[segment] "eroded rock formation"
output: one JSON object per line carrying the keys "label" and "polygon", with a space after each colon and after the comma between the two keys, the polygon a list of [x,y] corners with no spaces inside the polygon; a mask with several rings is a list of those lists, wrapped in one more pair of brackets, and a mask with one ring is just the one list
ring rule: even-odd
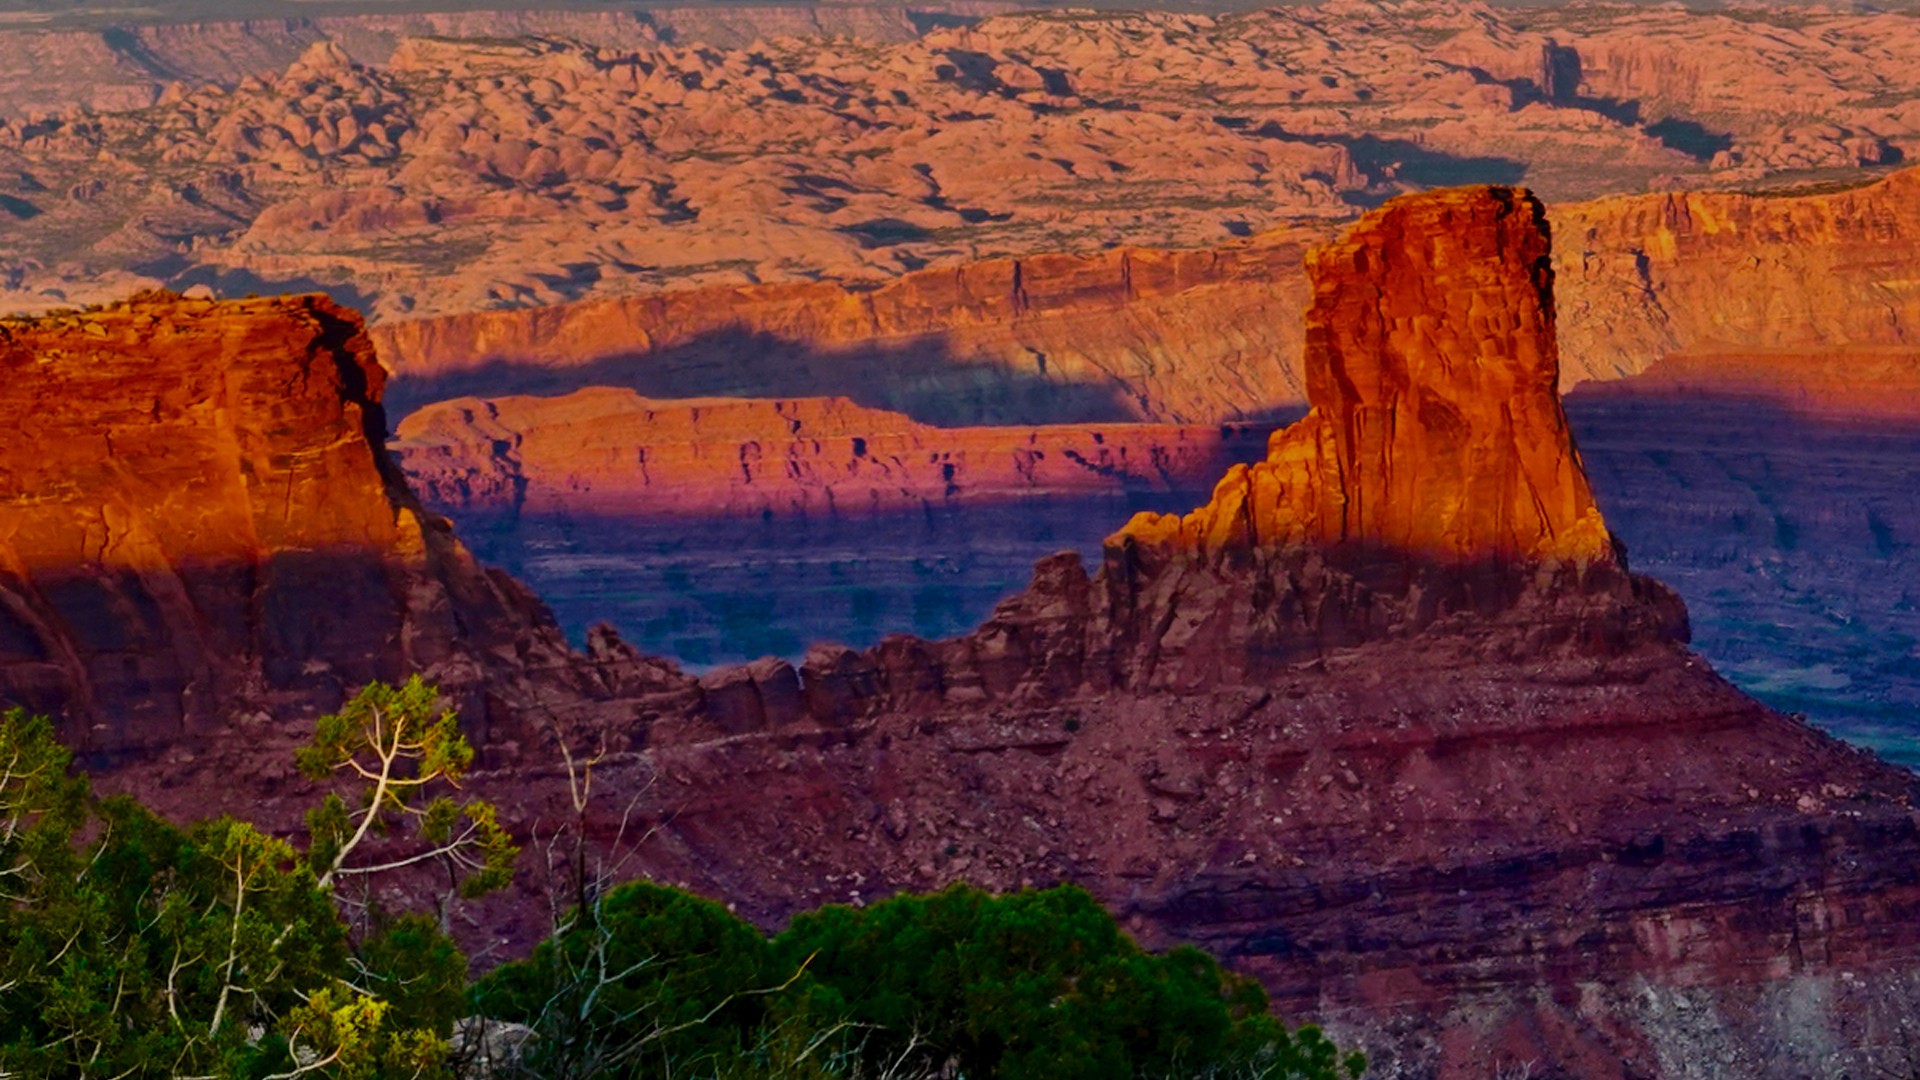
{"label": "eroded rock formation", "polygon": [[[1555,355],[1541,212],[1524,192],[1479,187],[1391,202],[1318,257],[1307,359],[1315,411],[1189,517],[1138,519],[1115,535],[1092,576],[1071,556],[1052,558],[974,634],[944,642],[895,637],[866,652],[820,645],[797,667],[777,658],[688,678],[597,631],[584,655],[554,654],[572,682],[555,690],[508,640],[485,669],[488,709],[521,703],[516,737],[565,737],[599,758],[589,835],[636,837],[624,866],[717,895],[771,925],[803,906],[967,879],[998,889],[1065,879],[1085,883],[1149,944],[1196,941],[1264,981],[1288,1016],[1323,1019],[1373,1052],[1381,1075],[1465,1080],[1530,1062],[1579,1078],[1686,1077],[1699,1060],[1761,1078],[1873,1069],[1882,1039],[1911,1015],[1920,954],[1920,841],[1912,779],[1745,698],[1682,648],[1682,613],[1664,588],[1632,577],[1599,520],[1553,393]],[[227,805],[292,826],[302,806],[261,768],[300,737],[292,723],[196,744],[199,756],[133,762],[103,781],[199,814]],[[515,757],[494,735],[472,784],[528,831],[575,819],[565,771],[534,744]],[[524,895],[474,934],[503,947],[541,932]],[[83,464],[67,460],[39,486],[86,506]],[[14,362],[103,339],[75,321]],[[298,357],[335,358],[303,337],[272,366],[300,393]],[[144,397],[109,415],[132,430],[156,414]],[[0,521],[37,520],[39,502],[17,495]],[[364,427],[340,421],[323,445],[365,440]],[[379,521],[406,501],[382,483]],[[475,612],[471,634],[514,627]]]}
{"label": "eroded rock formation", "polygon": [[1298,312],[1307,299],[1300,257],[1318,230],[1296,228],[1209,250],[1177,251],[1125,248],[1086,255],[1050,254],[920,271],[875,288],[833,282],[685,290],[548,308],[535,313],[507,310],[388,324],[372,330],[405,406],[463,394],[548,393],[590,385],[628,386],[649,397],[802,397],[833,393],[942,425],[1136,420],[1203,424],[1260,416],[1303,399]]}
{"label": "eroded rock formation", "polygon": [[446,513],[652,520],[695,518],[859,519],[947,506],[1054,497],[1090,499],[1205,488],[1235,459],[1250,456],[1264,441],[1263,427],[1131,424],[941,429],[838,398],[649,400],[623,389],[592,388],[561,397],[461,398],[429,405],[402,421],[390,449],[425,503]]}
{"label": "eroded rock formation", "polygon": [[0,423],[10,434],[0,458],[0,698],[60,715],[79,749],[105,758],[182,746],[232,731],[231,724],[313,714],[369,681],[424,671],[463,701],[481,733],[509,710],[495,682],[525,695],[550,682],[573,701],[591,684],[540,604],[511,578],[478,567],[439,517],[423,511],[384,451],[383,379],[358,316],[317,297],[216,303],[155,294],[96,311],[0,324]]}
{"label": "eroded rock formation", "polygon": [[1559,207],[1553,211],[1564,352],[1573,378],[1611,379],[1643,371],[1670,352],[1731,353],[1805,350],[1818,352],[1920,345],[1920,291],[1910,271],[1920,247],[1920,169],[1908,169],[1869,185],[1828,193],[1770,196],[1702,192],[1624,197]]}

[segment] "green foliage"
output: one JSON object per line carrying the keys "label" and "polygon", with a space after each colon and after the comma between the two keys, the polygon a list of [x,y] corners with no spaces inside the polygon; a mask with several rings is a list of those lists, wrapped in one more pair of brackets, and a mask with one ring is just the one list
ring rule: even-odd
{"label": "green foliage", "polygon": [[573,913],[558,935],[539,946],[528,960],[499,967],[473,987],[474,1010],[489,1017],[528,1024],[541,1033],[525,1064],[538,1076],[647,1076],[709,1068],[738,1049],[741,1038],[765,1022],[770,990],[778,990],[767,942],[755,929],[711,901],[647,882],[625,884]]}
{"label": "green foliage", "polygon": [[451,1032],[454,1021],[464,1014],[467,989],[467,960],[455,943],[431,917],[412,911],[395,917],[376,912],[373,931],[360,946],[354,963],[360,972],[356,984],[389,1005],[388,1021],[402,1028],[426,1030],[444,1038]]}
{"label": "green foliage", "polygon": [[72,855],[67,840],[84,820],[87,791],[85,780],[69,777],[70,753],[56,741],[50,721],[44,717],[29,717],[17,708],[0,715],[0,900],[20,901],[46,876],[66,871]]}
{"label": "green foliage", "polygon": [[[359,782],[357,807],[335,793],[307,815],[311,843],[306,855],[322,886],[332,886],[338,878],[382,873],[434,860],[444,867],[460,896],[475,897],[509,884],[518,850],[488,803],[441,796],[421,801],[434,786],[456,787],[471,764],[474,752],[459,731],[455,711],[441,705],[438,692],[415,675],[399,688],[372,682],[338,712],[319,718],[312,743],[296,752],[301,771],[316,781],[343,775]],[[368,840],[393,840],[410,824],[415,842],[407,853],[372,862],[354,861]]]}
{"label": "green foliage", "polygon": [[[260,1078],[302,1076],[325,1080],[446,1077],[447,1034],[465,1001],[465,960],[434,919],[423,915],[377,916],[357,951],[331,887],[336,874],[372,874],[438,858],[463,893],[482,891],[508,880],[515,851],[487,803],[419,798],[425,785],[461,777],[473,755],[435,693],[416,679],[400,689],[375,684],[323,724],[299,762],[310,774],[345,773],[363,781],[356,810],[335,794],[308,816],[316,829],[307,852],[229,818],[176,827],[125,798],[94,803],[47,720],[13,711],[0,715],[0,1076]],[[368,836],[391,837],[396,823],[411,821],[424,848],[377,865],[349,865],[348,859]]]}
{"label": "green foliage", "polygon": [[98,837],[74,852],[73,873],[42,878],[0,916],[0,1073],[41,1077],[245,1075],[261,1057],[249,1035],[289,1014],[307,994],[331,984],[347,956],[344,929],[330,901],[290,846],[229,818],[177,829],[127,800],[113,800],[97,809]]}
{"label": "green foliage", "polygon": [[407,1027],[396,1018],[392,1003],[335,985],[318,990],[287,1017],[282,1040],[289,1049],[289,1057],[304,1064],[308,1072],[337,1080],[442,1080],[449,1077],[446,1043],[426,1030]]}
{"label": "green foliage", "polygon": [[1230,1076],[1261,1080],[1339,1080],[1360,1075],[1365,1061],[1339,1050],[1311,1026],[1290,1032],[1270,1015],[1263,990],[1190,947],[1155,956],[1137,947],[1087,893],[1071,886],[999,897],[959,885],[929,896],[900,896],[863,909],[833,906],[802,915],[772,943],[715,904],[646,882],[621,887],[580,913],[527,961],[502,966],[474,987],[473,1006],[481,1015],[528,1024],[539,1034],[523,1064],[528,1076],[795,1078],[956,1075],[978,1080]]}
{"label": "green foliage", "polygon": [[1110,1077],[1187,1076],[1222,1070],[1266,1077],[1339,1077],[1343,1068],[1357,1075],[1362,1061],[1338,1062],[1338,1051],[1312,1027],[1291,1034],[1268,1013],[1266,996],[1253,981],[1224,972],[1208,955],[1187,946],[1157,957],[1138,948],[1084,890],[1069,886],[997,897],[962,885],[928,896],[898,896],[863,909],[833,906],[799,916],[774,945],[779,958],[790,965],[808,960],[807,1010],[817,1016],[841,1016],[873,1035],[869,1051],[889,1060],[915,1056],[929,1073],[950,1064],[968,1078],[1016,1080],[1103,1080]]}

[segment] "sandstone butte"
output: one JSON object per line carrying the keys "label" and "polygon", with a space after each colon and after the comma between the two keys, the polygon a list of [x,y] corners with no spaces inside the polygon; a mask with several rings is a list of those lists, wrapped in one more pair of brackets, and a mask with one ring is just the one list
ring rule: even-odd
{"label": "sandstone butte", "polygon": [[[1311,301],[1302,254],[1327,234],[1296,227],[1198,251],[1121,248],[1103,253],[999,259],[914,272],[874,287],[821,283],[681,289],[643,296],[386,323],[371,330],[406,407],[463,394],[550,393],[594,384],[627,386],[652,397],[835,395],[942,424],[1050,423],[1124,419],[1200,424],[1264,418],[1307,399],[1300,320]],[[1920,290],[1907,269],[1920,249],[1920,168],[1861,187],[1820,194],[1766,196],[1713,192],[1629,196],[1550,207],[1562,347],[1561,386],[1633,375],[1678,351],[1744,352],[1914,345],[1920,329]]]}
{"label": "sandstone butte", "polygon": [[[8,327],[6,422],[33,432],[6,468],[39,470],[0,505],[4,536],[46,535],[10,568],[11,648],[74,656],[72,664],[15,656],[0,672],[8,697],[42,692],[49,664],[65,673],[69,721],[83,700],[123,707],[179,695],[174,682],[123,675],[182,665],[195,640],[168,629],[189,612],[261,611],[231,648],[290,661],[261,667],[285,719],[258,718],[242,682],[200,728],[147,727],[146,754],[109,754],[119,734],[87,722],[66,729],[105,765],[104,790],[136,790],[183,814],[233,809],[292,829],[311,795],[285,776],[300,709],[324,707],[347,679],[325,636],[267,635],[283,555],[348,551],[370,568],[382,665],[460,676],[487,768],[472,780],[523,833],[572,818],[555,739],[604,754],[588,833],[604,842],[632,810],[634,870],[697,888],[772,926],[799,907],[966,879],[997,889],[1064,879],[1086,884],[1147,944],[1194,941],[1265,982],[1285,1016],[1317,1019],[1372,1053],[1381,1075],[1465,1080],[1527,1065],[1575,1078],[1690,1077],[1703,1060],[1741,1077],[1866,1074],[1910,1015],[1920,949],[1914,778],[1745,698],[1684,648],[1684,612],[1668,590],[1631,574],[1592,509],[1553,396],[1555,343],[1540,207],[1524,192],[1480,187],[1392,201],[1316,257],[1306,360],[1314,414],[1189,518],[1140,518],[1117,533],[1091,576],[1073,555],[1053,557],[974,634],[937,643],[896,636],[865,652],[818,645],[798,667],[774,658],[693,678],[595,631],[585,654],[566,651],[529,597],[462,560],[452,536],[418,511],[367,428],[380,389],[355,320],[315,300],[198,306],[152,299],[103,313]],[[199,500],[280,522],[252,548],[210,545],[223,577],[194,572],[204,528],[147,524],[153,544],[118,524],[167,506],[159,480],[237,476]],[[522,893],[483,911],[469,945],[523,948],[543,925],[537,898]],[[279,601],[323,626],[345,576]],[[436,611],[457,617],[440,653],[403,649]],[[108,468],[59,448],[99,427]],[[337,483],[302,485],[299,469],[333,460]],[[310,667],[328,684],[275,683]]]}

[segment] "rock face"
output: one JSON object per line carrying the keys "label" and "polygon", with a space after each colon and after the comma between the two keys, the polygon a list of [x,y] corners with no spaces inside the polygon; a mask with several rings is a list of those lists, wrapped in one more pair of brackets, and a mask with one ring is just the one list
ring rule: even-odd
{"label": "rock face", "polygon": [[718,518],[864,518],[952,505],[1050,497],[1091,498],[1185,491],[1209,485],[1231,461],[1261,448],[1263,428],[1129,424],[1003,428],[940,429],[839,398],[650,400],[621,389],[591,388],[558,398],[455,399],[427,406],[404,419],[390,450],[426,504],[450,515],[495,514],[653,519]]}
{"label": "rock face", "polygon": [[358,316],[317,297],[220,303],[158,295],[82,314],[0,323],[0,421],[12,435],[0,463],[0,698],[62,715],[77,746],[106,759],[193,742],[244,718],[311,714],[372,680],[425,671],[467,702],[480,732],[491,724],[483,683],[544,672],[567,684],[570,653],[543,608],[515,582],[475,565],[441,518],[423,511],[384,452],[383,379]]}
{"label": "rock face", "polygon": [[1920,242],[1920,169],[1909,169],[1867,186],[1832,193],[1773,197],[1708,192],[1619,198],[1557,208],[1554,213],[1564,352],[1570,359],[1569,378],[1610,379],[1643,371],[1670,352],[1743,353],[1791,350],[1819,353],[1866,347],[1910,347],[1920,343],[1920,285],[1910,272]]}
{"label": "rock face", "polygon": [[1302,400],[1298,311],[1307,302],[1300,257],[1314,230],[1291,230],[1210,250],[1178,251],[1125,248],[1089,255],[1042,255],[921,271],[873,288],[828,282],[686,290],[549,308],[538,312],[498,311],[390,324],[372,330],[404,408],[461,394],[547,393],[592,385],[626,386],[653,398],[841,395],[943,426],[1138,420],[1168,423],[1214,423],[1259,416]]}
{"label": "rock face", "polygon": [[[1312,303],[1301,254],[1318,232],[1306,228],[1194,252],[1133,249],[1082,256],[1037,256],[916,272],[871,290],[827,283],[679,290],[644,297],[391,323],[373,328],[404,408],[460,394],[552,393],[594,384],[625,385],[657,398],[720,395],[792,397],[834,392],[940,424],[1049,423],[1123,419],[1199,423],[1256,419],[1299,404],[1308,397],[1299,317]],[[1827,194],[1760,196],[1713,192],[1607,199],[1548,208],[1559,242],[1553,257],[1561,348],[1560,387],[1637,374],[1671,352],[1721,353],[1904,347],[1914,343],[1920,303],[1902,268],[1920,247],[1920,169],[1855,189]]]}

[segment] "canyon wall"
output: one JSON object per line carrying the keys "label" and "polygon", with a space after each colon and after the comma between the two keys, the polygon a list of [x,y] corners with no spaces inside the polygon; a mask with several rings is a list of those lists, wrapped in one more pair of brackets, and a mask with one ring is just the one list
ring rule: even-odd
{"label": "canyon wall", "polygon": [[[1555,394],[1557,357],[1542,207],[1523,191],[1477,187],[1393,201],[1308,260],[1314,279],[1303,354],[1312,411],[1187,515],[1140,515],[1111,536],[1091,574],[1070,553],[1041,561],[1030,584],[969,635],[937,642],[896,635],[864,651],[820,643],[797,665],[773,658],[692,678],[596,629],[581,654],[553,644],[539,611],[450,605],[479,667],[482,705],[520,723],[479,731],[483,769],[470,780],[526,836],[574,816],[553,738],[598,757],[589,835],[631,838],[625,866],[717,896],[770,926],[802,907],[967,879],[995,889],[1065,880],[1085,884],[1149,945],[1194,941],[1267,984],[1286,1016],[1319,1019],[1375,1056],[1379,1075],[1464,1080],[1528,1065],[1579,1078],[1694,1077],[1706,1062],[1733,1075],[1786,1078],[1885,1067],[1916,1001],[1920,844],[1913,778],[1745,698],[1685,649],[1686,615],[1668,589],[1631,574],[1593,500]],[[313,300],[289,305],[332,333],[288,334],[287,304],[207,307],[230,331],[182,337],[171,300],[10,329],[9,383],[43,391],[11,411],[49,447],[97,423],[131,464],[125,476],[61,454],[0,507],[4,535],[47,537],[8,586],[17,610],[79,610],[38,597],[49,567],[78,562],[97,583],[135,557],[161,583],[191,561],[194,517],[173,512],[155,547],[123,524],[154,505],[138,477],[204,476],[211,494],[263,477],[273,542],[303,545],[300,520],[334,514],[381,564],[409,558],[402,511],[450,544],[410,503],[366,429],[378,385],[355,324]],[[304,803],[282,778],[301,725],[240,720],[179,752],[126,761],[99,782],[194,814],[232,807],[290,828]],[[521,892],[468,931],[499,949],[542,931],[535,898]],[[79,396],[100,415],[54,408],[68,382],[115,366],[141,394]],[[386,600],[466,580],[448,554]],[[100,625],[138,628],[142,601],[117,584]],[[275,389],[250,395],[181,381],[205,368]],[[362,492],[358,516],[301,500],[320,491]],[[299,484],[305,468],[335,470],[325,490]],[[27,686],[16,663],[0,671],[10,696]],[[48,614],[34,641],[68,641]],[[141,337],[176,339],[164,360]],[[341,531],[315,526],[323,551]]]}
{"label": "canyon wall", "polygon": [[426,504],[449,512],[676,519],[693,517],[864,518],[967,502],[1156,494],[1205,487],[1218,477],[1229,459],[1264,449],[1264,430],[1256,427],[1123,424],[1013,428],[936,429],[899,414],[861,407],[843,399],[645,399],[625,389],[593,388],[556,398],[455,399],[427,406],[403,420],[389,448]]}
{"label": "canyon wall", "polygon": [[1771,197],[1710,192],[1622,197],[1556,208],[1554,222],[1563,349],[1585,377],[1604,379],[1640,372],[1668,353],[1800,349],[1829,353],[1845,348],[1911,346],[1920,340],[1920,282],[1911,269],[1920,246],[1920,170],[1909,169],[1872,184],[1827,194]]}
{"label": "canyon wall", "polygon": [[[390,323],[373,328],[402,410],[451,396],[563,392],[590,385],[627,386],[649,397],[842,395],[941,425],[1139,420],[1199,424],[1263,418],[1295,408],[1307,397],[1298,323],[1310,300],[1300,253],[1323,233],[1318,227],[1270,234],[1213,250],[1167,251],[1128,248],[1087,256],[1054,255],[920,271],[874,288],[827,283],[691,289],[623,299]],[[1639,373],[1668,353],[1893,347],[1911,344],[1920,321],[1920,291],[1902,269],[1920,247],[1920,170],[1909,170],[1866,186],[1829,194],[1767,196],[1715,193],[1627,197],[1551,207],[1563,387]]]}
{"label": "canyon wall", "polygon": [[8,702],[60,715],[75,746],[99,762],[186,747],[330,707],[372,679],[393,680],[418,671],[447,686],[479,733],[510,734],[508,722],[546,687],[576,703],[590,696],[594,676],[580,668],[545,609],[518,584],[475,563],[439,516],[424,512],[384,450],[383,381],[359,317],[317,297],[215,303],[150,295],[85,313],[0,323],[0,421],[12,435],[0,463],[0,692]]}
{"label": "canyon wall", "polygon": [[1308,232],[1294,231],[1205,251],[1112,250],[1091,255],[1045,255],[918,272],[878,286],[832,282],[697,289],[523,311],[499,311],[383,325],[373,330],[403,408],[466,393],[554,392],[589,385],[625,386],[651,397],[838,395],[942,425],[1140,420],[1209,423],[1256,416],[1300,400],[1298,311],[1307,287],[1298,270]]}

